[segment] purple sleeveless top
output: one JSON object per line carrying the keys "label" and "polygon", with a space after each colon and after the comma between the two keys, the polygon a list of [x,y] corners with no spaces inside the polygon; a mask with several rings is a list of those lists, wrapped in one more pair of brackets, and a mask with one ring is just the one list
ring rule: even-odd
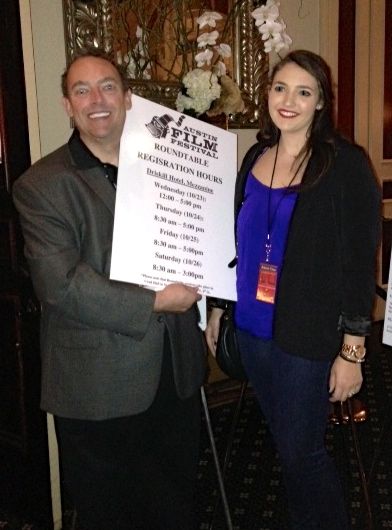
{"label": "purple sleeveless top", "polygon": [[[267,339],[272,338],[275,305],[269,303],[256,300],[256,294],[260,264],[266,260],[265,245],[269,225],[270,229],[270,241],[272,245],[269,262],[278,267],[278,280],[281,271],[286,245],[288,231],[297,196],[296,192],[287,188],[270,188],[259,181],[249,172],[245,189],[244,201],[241,207],[237,222],[237,292],[238,300],[235,307],[235,321],[236,327],[257,337]],[[268,199],[270,193],[270,219],[268,224]]]}

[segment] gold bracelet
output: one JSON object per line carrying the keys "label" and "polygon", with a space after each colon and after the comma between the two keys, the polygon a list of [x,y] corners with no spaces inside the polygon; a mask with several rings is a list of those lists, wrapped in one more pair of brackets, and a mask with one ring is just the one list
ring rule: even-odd
{"label": "gold bracelet", "polygon": [[339,356],[349,362],[356,363],[363,363],[365,360],[366,350],[363,345],[353,345],[343,344],[339,353]]}

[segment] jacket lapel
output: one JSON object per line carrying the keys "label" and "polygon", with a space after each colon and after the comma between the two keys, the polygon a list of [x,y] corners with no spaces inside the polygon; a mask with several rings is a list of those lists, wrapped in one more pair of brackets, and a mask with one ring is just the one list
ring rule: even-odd
{"label": "jacket lapel", "polygon": [[93,167],[95,168],[84,169],[82,170],[78,169],[77,173],[80,177],[92,190],[104,203],[114,216],[116,194],[114,189],[105,177],[100,167]]}
{"label": "jacket lapel", "polygon": [[78,131],[75,129],[67,145],[69,157],[69,161],[73,170],[103,202],[114,216],[115,200],[115,191],[105,176],[103,167],[99,160],[87,147],[80,139]]}

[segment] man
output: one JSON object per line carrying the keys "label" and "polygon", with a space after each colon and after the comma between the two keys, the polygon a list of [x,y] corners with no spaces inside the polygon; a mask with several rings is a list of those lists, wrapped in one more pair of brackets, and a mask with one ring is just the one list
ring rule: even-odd
{"label": "man", "polygon": [[65,111],[74,120],[75,130],[68,143],[34,165],[14,184],[14,200],[20,215],[25,241],[25,249],[36,293],[42,305],[41,334],[42,362],[42,409],[54,414],[64,484],[77,511],[79,527],[85,530],[194,529],[195,519],[192,513],[193,491],[197,465],[200,412],[198,390],[203,381],[205,352],[195,303],[200,297],[196,289],[180,284],[172,284],[157,292],[134,285],[109,280],[115,195],[114,178],[117,172],[120,139],[127,110],[131,108],[131,95],[120,68],[99,51],[90,50],[75,58],[63,75],[62,81]]}

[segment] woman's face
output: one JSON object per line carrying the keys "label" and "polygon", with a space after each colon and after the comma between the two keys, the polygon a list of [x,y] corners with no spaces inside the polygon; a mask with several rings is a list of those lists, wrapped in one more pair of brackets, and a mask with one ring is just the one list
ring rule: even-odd
{"label": "woman's face", "polygon": [[274,123],[280,130],[282,134],[289,133],[304,136],[304,140],[308,130],[313,120],[316,111],[322,108],[318,84],[315,78],[305,70],[294,63],[288,63],[281,68],[274,76],[271,87],[269,91],[268,104],[269,111],[271,118]]}

